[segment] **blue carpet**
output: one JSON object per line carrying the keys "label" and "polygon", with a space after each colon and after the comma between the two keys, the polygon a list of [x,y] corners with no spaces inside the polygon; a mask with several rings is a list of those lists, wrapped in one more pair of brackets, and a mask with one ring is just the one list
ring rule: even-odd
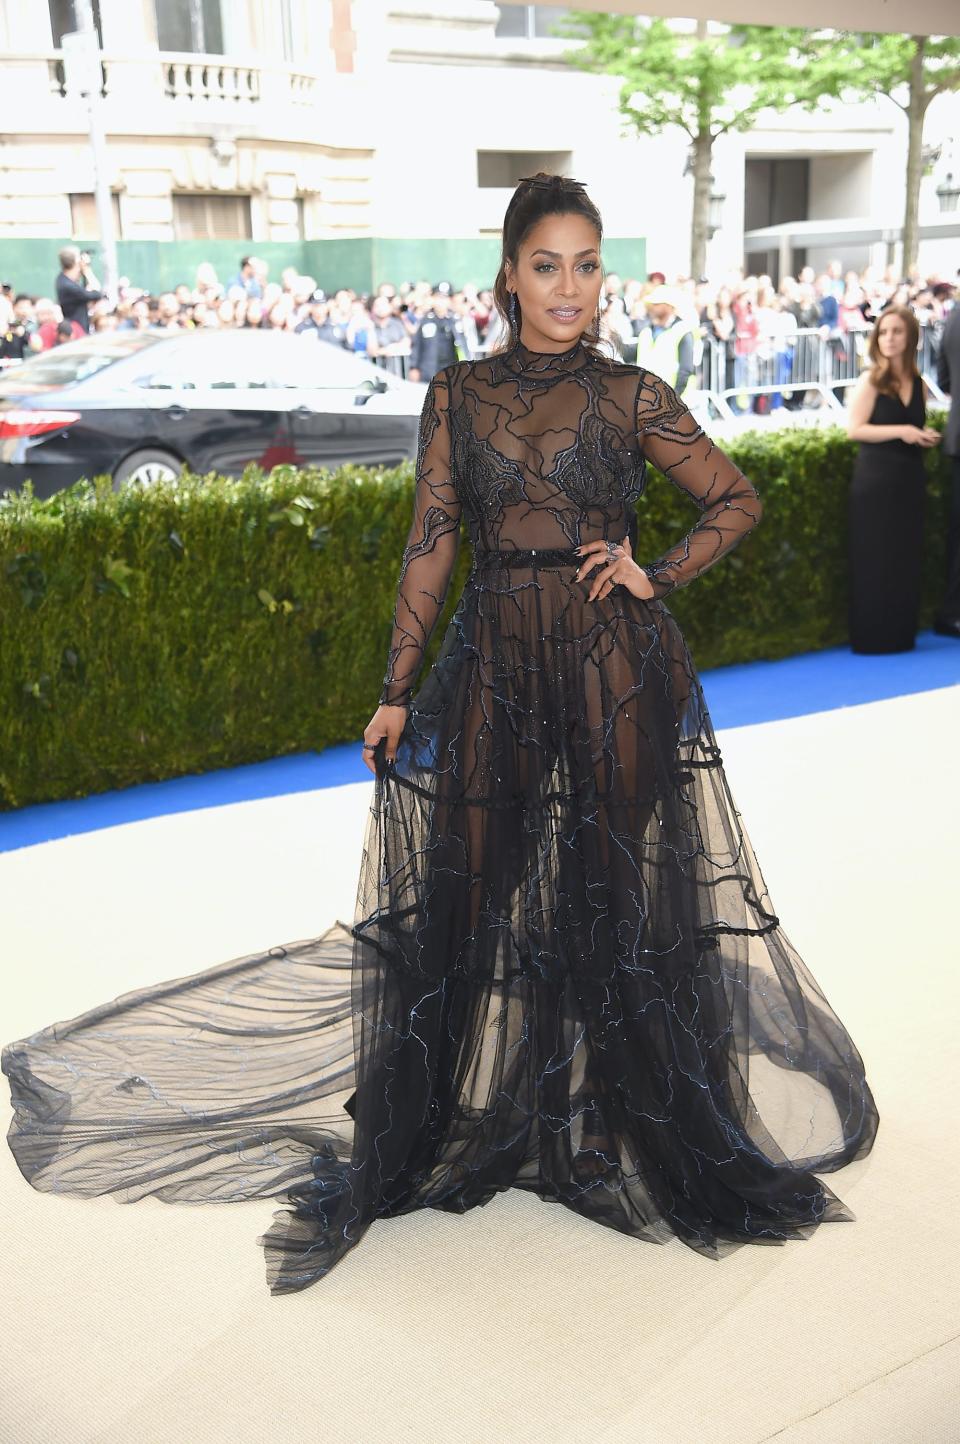
{"label": "blue carpet", "polygon": [[[919,634],[915,651],[880,657],[857,656],[844,646],[770,662],[759,661],[702,672],[701,677],[714,726],[719,729],[771,721],[960,684],[960,642],[928,631]],[[0,816],[0,853],[63,837],[148,818],[373,779],[361,759],[360,738],[355,742],[238,767],[140,785],[80,799],[34,805]]]}

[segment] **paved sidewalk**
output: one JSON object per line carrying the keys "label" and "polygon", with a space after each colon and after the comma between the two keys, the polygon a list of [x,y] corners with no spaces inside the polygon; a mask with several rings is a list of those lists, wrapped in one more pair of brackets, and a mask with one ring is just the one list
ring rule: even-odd
{"label": "paved sidewalk", "polygon": [[[862,1052],[882,1119],[873,1154],[826,1179],[857,1219],[782,1248],[744,1248],[715,1263],[676,1243],[649,1247],[516,1191],[462,1217],[428,1211],[378,1223],[329,1277],[296,1296],[270,1297],[257,1238],[277,1205],[271,1200],[217,1207],[70,1199],[34,1193],[5,1148],[0,1151],[0,1293],[7,1318],[1,1444],[117,1444],[168,1439],[224,1444],[319,1440],[324,1443],[601,1444],[948,1444],[959,1412],[956,1308],[960,1267],[945,1209],[960,1192],[960,1159],[949,1134],[960,1078],[955,1036],[960,983],[955,905],[960,772],[943,754],[960,732],[960,685],[719,730],[731,790],[786,929]],[[372,780],[367,779],[158,816],[13,849],[0,856],[0,978],[5,1042],[150,982],[182,976],[261,947],[315,935],[352,910]]]}

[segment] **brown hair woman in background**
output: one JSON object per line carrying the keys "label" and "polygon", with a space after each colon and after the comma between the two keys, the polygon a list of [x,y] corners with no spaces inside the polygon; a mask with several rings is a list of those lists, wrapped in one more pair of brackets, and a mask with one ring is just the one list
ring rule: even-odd
{"label": "brown hair woman in background", "polygon": [[940,442],[940,433],[926,425],[927,387],[915,364],[920,331],[917,318],[907,306],[894,305],[882,312],[867,341],[871,366],[862,373],[851,398],[847,432],[859,445],[848,496],[849,544],[849,640],[854,653],[879,654],[905,651],[914,648],[920,608],[926,481],[924,451]]}

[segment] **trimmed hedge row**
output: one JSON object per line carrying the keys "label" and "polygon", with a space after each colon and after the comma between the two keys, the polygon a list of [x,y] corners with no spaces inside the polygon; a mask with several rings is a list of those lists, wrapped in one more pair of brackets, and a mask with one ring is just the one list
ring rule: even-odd
{"label": "trimmed hedge row", "polygon": [[[413,465],[387,470],[347,466],[336,471],[250,468],[241,479],[185,475],[174,483],[114,492],[108,479],[80,483],[42,503],[25,491],[0,499],[0,808],[7,809],[357,740],[376,707],[388,650],[399,564],[412,513]],[[760,526],[713,569],[669,599],[700,668],[757,658],[774,658],[846,640],[846,494],[855,448],[840,428],[747,433],[724,447],[759,488],[766,510]],[[647,490],[638,505],[638,561],[651,560],[693,525],[698,515],[689,500],[650,467]],[[947,503],[946,465],[937,448],[926,454],[930,487],[922,624],[928,625],[942,587]],[[429,646],[421,679],[435,656],[469,571],[471,546],[465,532],[446,606]]]}

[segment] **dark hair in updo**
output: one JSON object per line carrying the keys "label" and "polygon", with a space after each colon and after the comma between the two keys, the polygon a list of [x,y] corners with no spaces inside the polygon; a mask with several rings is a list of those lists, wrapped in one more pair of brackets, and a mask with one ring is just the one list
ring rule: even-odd
{"label": "dark hair in updo", "polygon": [[[503,222],[501,263],[493,286],[494,301],[505,323],[505,332],[502,341],[491,354],[498,354],[511,348],[519,339],[522,316],[521,301],[516,297],[517,323],[513,324],[510,317],[510,294],[506,282],[506,260],[510,260],[516,269],[521,244],[534,226],[546,215],[576,213],[584,216],[596,230],[598,249],[602,241],[603,229],[600,213],[588,196],[582,183],[562,175],[538,171],[534,176],[521,180],[508,204]],[[579,337],[587,350],[597,357],[609,359],[600,347],[599,313],[595,313]]]}

